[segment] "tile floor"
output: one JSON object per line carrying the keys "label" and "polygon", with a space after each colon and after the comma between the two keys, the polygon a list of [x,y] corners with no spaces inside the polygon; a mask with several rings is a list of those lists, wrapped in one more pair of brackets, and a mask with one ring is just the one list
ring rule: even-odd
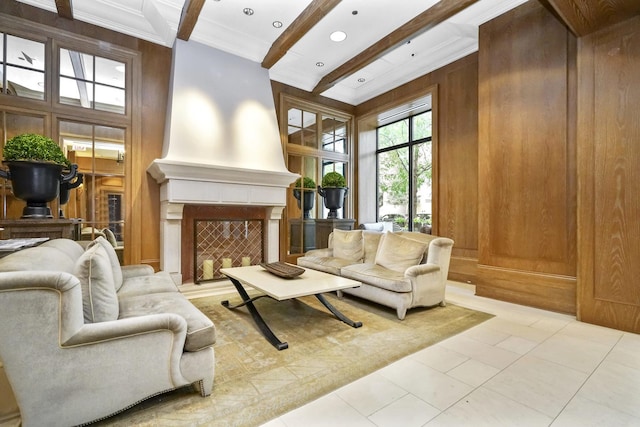
{"label": "tile floor", "polygon": [[447,291],[447,301],[494,314],[494,318],[464,332],[409,356],[266,424],[262,427],[358,426],[401,427],[422,426],[554,426],[640,426],[640,336],[576,321],[574,317],[474,296],[474,287],[450,281]]}

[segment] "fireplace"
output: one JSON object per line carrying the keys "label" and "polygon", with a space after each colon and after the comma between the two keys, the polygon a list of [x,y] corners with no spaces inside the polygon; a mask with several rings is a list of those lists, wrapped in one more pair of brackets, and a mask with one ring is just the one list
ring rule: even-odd
{"label": "fireplace", "polygon": [[[213,237],[223,239],[226,232],[254,231],[255,225],[249,230],[245,221],[262,221],[262,262],[279,261],[280,220],[286,204],[286,193],[289,186],[299,175],[288,171],[285,164],[269,75],[259,64],[192,41],[176,40],[173,52],[170,97],[167,114],[163,157],[153,161],[146,171],[160,184],[161,253],[160,258],[161,269],[169,272],[177,283],[200,281],[205,261],[215,274],[224,258],[230,259],[233,266],[246,257],[251,258],[251,264],[257,264],[258,250],[252,247],[252,254],[236,254],[220,255],[220,239],[201,249],[202,259],[185,240],[193,239],[194,218],[213,223],[203,225],[206,231],[220,236]],[[193,218],[190,211],[204,212],[210,209],[206,215]],[[241,221],[232,225],[229,221]]]}
{"label": "fireplace", "polygon": [[265,260],[266,248],[268,244],[265,238],[266,221],[267,209],[258,207],[241,207],[190,205],[184,207],[182,226],[181,253],[182,264],[181,268],[183,281],[198,284],[219,280],[225,278],[220,272],[220,268],[259,264]]}

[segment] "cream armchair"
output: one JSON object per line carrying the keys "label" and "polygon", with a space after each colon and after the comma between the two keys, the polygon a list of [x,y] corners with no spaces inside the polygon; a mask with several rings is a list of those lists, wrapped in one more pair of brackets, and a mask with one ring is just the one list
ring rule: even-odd
{"label": "cream armchair", "polygon": [[[196,366],[209,365],[214,351],[183,353],[187,324],[184,318],[175,314],[158,314],[97,323],[85,324],[83,320],[83,307],[80,283],[73,275],[63,272],[2,273],[2,287],[0,291],[0,309],[3,325],[0,329],[0,355],[21,411],[23,425],[54,425],[67,426],[85,423],[113,414],[153,395],[195,382],[203,393],[211,390],[211,384],[204,385],[202,373]],[[213,381],[212,373],[206,381]]]}
{"label": "cream armchair", "polygon": [[[83,252],[73,241],[59,240],[46,245],[17,252],[0,260],[0,358],[19,407],[23,426],[69,426],[93,422],[122,411],[150,397],[182,386],[193,385],[202,396],[210,395],[213,385],[215,360],[214,355],[215,329],[213,323],[185,298],[165,274],[148,272],[143,266],[122,269],[121,288],[107,293],[104,278],[112,276],[110,265],[120,268],[115,259],[111,265],[103,248],[111,245],[98,240],[92,248]],[[91,277],[82,276],[87,271]]]}

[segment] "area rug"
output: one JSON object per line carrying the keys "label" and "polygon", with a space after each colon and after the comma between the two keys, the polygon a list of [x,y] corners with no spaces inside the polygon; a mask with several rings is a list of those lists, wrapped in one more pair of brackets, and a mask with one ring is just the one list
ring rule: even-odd
{"label": "area rug", "polygon": [[230,299],[232,304],[241,301],[236,294],[222,297],[206,297],[190,301],[214,321],[217,329],[215,382],[212,396],[203,399],[189,387],[155,397],[99,424],[117,426],[146,425],[161,426],[194,425],[219,426],[258,426],[410,354],[463,331],[492,317],[488,314],[449,304],[445,307],[410,309],[404,321],[397,320],[395,310],[350,297],[339,299],[333,295],[327,295],[328,300],[348,317],[363,324],[362,328],[353,328],[334,318],[314,296],[281,302],[263,298],[256,301],[256,306],[279,339],[288,342],[289,348],[278,352],[259,332],[246,308],[230,310],[221,305],[221,300]]}

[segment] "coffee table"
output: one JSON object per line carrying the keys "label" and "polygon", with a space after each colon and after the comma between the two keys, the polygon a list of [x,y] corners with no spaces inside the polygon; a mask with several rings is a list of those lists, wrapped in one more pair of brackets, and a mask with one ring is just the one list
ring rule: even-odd
{"label": "coffee table", "polygon": [[[342,321],[355,328],[361,327],[362,323],[351,320],[338,310],[326,300],[322,293],[360,286],[360,282],[311,269],[305,269],[304,273],[294,278],[282,278],[267,271],[259,265],[229,268],[223,268],[219,271],[231,280],[242,299],[242,303],[231,306],[228,300],[222,301],[222,305],[230,309],[246,306],[264,337],[275,347],[279,350],[288,349],[288,343],[279,340],[269,327],[252,302],[263,297],[269,297],[278,301],[282,301],[299,297],[313,295],[335,316]],[[258,296],[250,297],[244,287],[245,285],[264,293]]]}

